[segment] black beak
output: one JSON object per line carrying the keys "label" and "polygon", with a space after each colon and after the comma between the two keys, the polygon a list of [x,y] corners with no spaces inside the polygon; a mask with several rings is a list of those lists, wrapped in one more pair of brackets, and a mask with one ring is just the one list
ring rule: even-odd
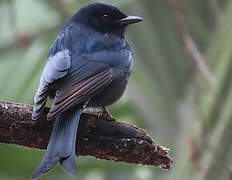
{"label": "black beak", "polygon": [[136,16],[127,16],[127,17],[117,21],[116,22],[122,25],[127,25],[137,23],[142,21],[144,20],[140,17]]}

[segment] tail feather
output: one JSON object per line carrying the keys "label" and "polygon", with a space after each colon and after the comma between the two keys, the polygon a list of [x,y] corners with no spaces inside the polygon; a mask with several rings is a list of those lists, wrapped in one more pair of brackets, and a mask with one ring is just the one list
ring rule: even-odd
{"label": "tail feather", "polygon": [[60,163],[62,167],[69,175],[74,176],[76,173],[76,167],[75,158],[75,154],[68,157],[69,158],[61,159]]}
{"label": "tail feather", "polygon": [[41,163],[32,176],[32,180],[38,178],[46,173],[50,170],[59,162],[63,168],[67,173],[71,175],[75,175],[76,171],[75,155],[75,151],[76,137],[77,131],[80,115],[83,109],[79,107],[75,107],[70,110],[61,114],[61,115],[57,116],[49,142],[47,148],[47,150],[43,159]]}

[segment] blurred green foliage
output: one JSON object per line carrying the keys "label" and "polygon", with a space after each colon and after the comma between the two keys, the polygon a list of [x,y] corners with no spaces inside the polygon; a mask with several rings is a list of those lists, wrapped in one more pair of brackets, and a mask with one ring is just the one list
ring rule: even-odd
{"label": "blurred green foliage", "polygon": [[[111,108],[112,113],[118,120],[134,124],[147,130],[158,143],[170,148],[170,152],[175,161],[173,167],[168,171],[137,165],[109,162],[87,157],[77,157],[78,173],[76,177],[69,177],[59,167],[40,179],[75,179],[118,180],[122,179],[149,180],[155,179],[160,180],[168,179],[177,180],[195,179],[202,180],[227,180],[231,179],[232,144],[230,138],[232,134],[232,91],[231,86],[232,64],[232,1],[226,0],[191,0],[187,1],[181,0],[120,0],[116,1],[110,0],[99,1],[113,4],[128,14],[143,16],[144,22],[129,28],[126,37],[135,52],[135,64],[128,88],[122,99]],[[40,75],[46,62],[47,54],[63,23],[81,7],[95,1],[83,0],[0,0],[0,99],[20,103],[33,104],[33,97],[38,86]],[[0,144],[0,180],[28,179],[42,158],[43,152],[33,150],[13,145]],[[196,59],[196,54],[200,54],[208,70],[216,80],[215,84],[209,81]],[[194,44],[196,51],[190,51],[186,39],[186,31]],[[177,7],[170,6],[173,2]]]}

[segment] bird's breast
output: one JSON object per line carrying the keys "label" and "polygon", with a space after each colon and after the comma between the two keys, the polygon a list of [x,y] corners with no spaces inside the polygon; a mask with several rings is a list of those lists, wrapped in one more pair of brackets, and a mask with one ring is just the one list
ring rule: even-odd
{"label": "bird's breast", "polygon": [[130,50],[126,49],[122,49],[120,50],[115,51],[113,50],[104,50],[97,52],[93,53],[91,57],[91,60],[96,62],[103,63],[107,64],[108,65],[113,68],[123,69],[126,71],[131,71],[131,70],[133,63],[133,54]]}

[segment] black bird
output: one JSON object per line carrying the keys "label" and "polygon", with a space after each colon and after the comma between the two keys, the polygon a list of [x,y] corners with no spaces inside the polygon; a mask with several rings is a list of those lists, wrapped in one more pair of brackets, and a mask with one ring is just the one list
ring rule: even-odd
{"label": "black bird", "polygon": [[51,48],[49,53],[47,62],[40,79],[40,84],[34,99],[35,105],[33,110],[32,119],[35,120],[40,117],[45,106],[48,96],[52,99],[53,104],[47,116],[48,120],[56,118],[53,129],[45,155],[40,165],[33,174],[32,179],[37,178],[43,175],[54,167],[59,161],[63,168],[68,174],[72,175],[76,174],[75,154],[75,149],[76,137],[80,115],[84,109],[88,107],[95,108],[102,108],[102,115],[105,115],[109,119],[113,119],[108,112],[107,107],[119,99],[122,95],[127,85],[133,64],[133,54],[130,47],[124,38],[125,29],[127,25],[143,21],[140,17],[126,15],[114,6],[100,3],[93,3],[81,9],[75,14],[71,18],[68,22],[64,24],[55,42]]}

